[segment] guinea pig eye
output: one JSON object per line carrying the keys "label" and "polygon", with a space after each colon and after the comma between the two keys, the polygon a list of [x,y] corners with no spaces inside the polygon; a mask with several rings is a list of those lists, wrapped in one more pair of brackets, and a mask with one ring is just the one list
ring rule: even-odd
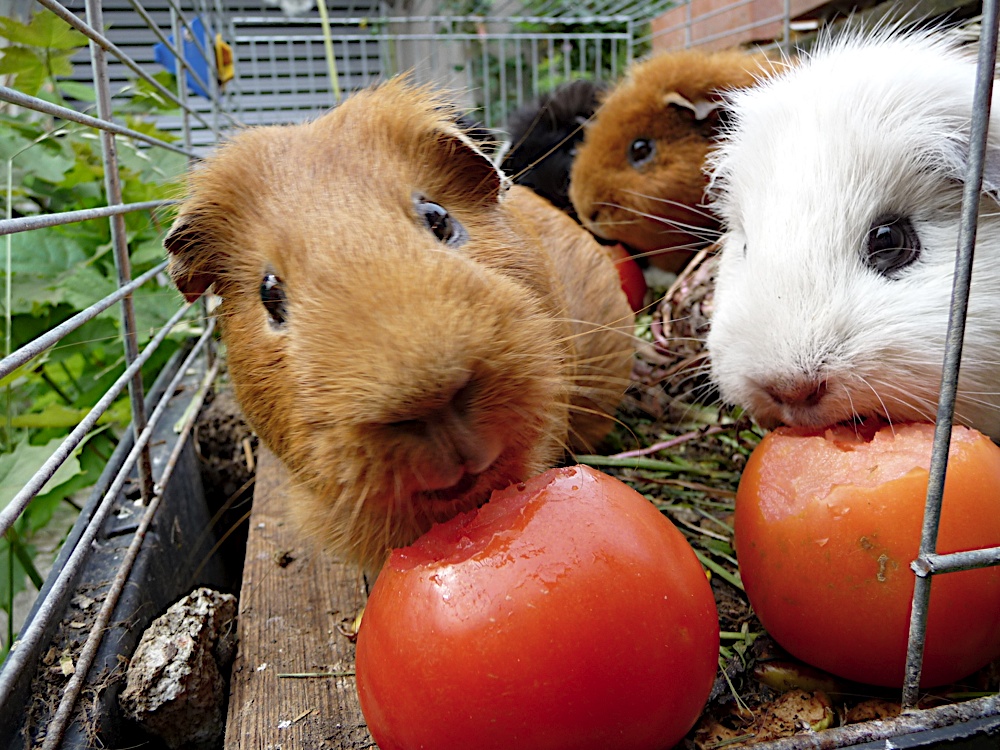
{"label": "guinea pig eye", "polygon": [[281,279],[272,273],[265,273],[260,288],[260,295],[262,303],[269,315],[272,326],[277,328],[283,326],[286,321],[287,314],[286,303],[286,297]]}
{"label": "guinea pig eye", "polygon": [[876,220],[869,230],[866,241],[866,252],[864,261],[867,266],[884,276],[892,278],[899,272],[916,261],[920,254],[920,241],[909,219],[902,217],[889,217]]}
{"label": "guinea pig eye", "polygon": [[633,141],[630,145],[628,151],[628,161],[634,167],[642,166],[651,160],[655,154],[656,149],[654,140],[644,138],[640,138]]}
{"label": "guinea pig eye", "polygon": [[464,243],[468,237],[467,233],[460,223],[451,216],[445,208],[438,204],[422,198],[416,198],[415,205],[419,216],[426,226],[440,242],[450,246],[458,246]]}

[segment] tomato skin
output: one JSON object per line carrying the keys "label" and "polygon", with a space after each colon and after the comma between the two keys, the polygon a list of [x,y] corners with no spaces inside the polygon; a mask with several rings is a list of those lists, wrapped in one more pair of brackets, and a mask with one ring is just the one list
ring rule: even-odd
{"label": "tomato skin", "polygon": [[361,707],[380,750],[572,750],[657,750],[672,747],[694,725],[706,701],[717,670],[719,631],[716,605],[702,568],[683,535],[643,497],[619,481],[585,466],[556,469],[498,493],[483,508],[436,527],[410,547],[394,551],[373,587],[358,636],[356,674]]}
{"label": "tomato skin", "polygon": [[[868,440],[853,441],[846,428],[811,435],[782,427],[766,436],[750,457],[737,492],[735,539],[741,574],[750,601],[766,630],[792,655],[837,675],[873,685],[902,686],[914,578],[910,565],[918,553],[934,425],[912,424],[883,427]],[[948,684],[966,676],[1000,656],[1000,567],[936,575],[932,583],[921,686]],[[953,434],[937,550],[943,553],[1000,545],[1000,449],[979,432],[956,426]],[[915,450],[920,458],[904,458]]]}
{"label": "tomato skin", "polygon": [[644,300],[647,289],[647,284],[643,271],[627,248],[619,243],[608,248],[620,277],[622,288],[634,313],[644,309]]}

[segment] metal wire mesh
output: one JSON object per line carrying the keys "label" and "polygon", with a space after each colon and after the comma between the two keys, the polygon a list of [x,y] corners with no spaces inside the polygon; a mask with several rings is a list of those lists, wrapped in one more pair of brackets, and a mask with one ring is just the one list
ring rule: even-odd
{"label": "metal wire mesh", "polygon": [[[206,325],[200,338],[148,414],[141,370],[193,306],[181,306],[140,351],[133,294],[143,286],[165,284],[163,261],[133,280],[125,214],[157,212],[172,203],[168,200],[125,202],[119,172],[119,136],[148,147],[196,157],[191,149],[190,122],[192,117],[213,132],[213,140],[222,136],[217,124],[225,116],[215,96],[209,117],[186,106],[184,92],[175,95],[106,35],[101,2],[88,0],[82,16],[55,1],[41,0],[40,4],[89,38],[91,60],[86,78],[96,90],[96,115],[70,108],[6,87],[0,87],[0,101],[91,128],[101,143],[104,207],[11,218],[12,204],[7,200],[7,218],[0,220],[0,235],[7,235],[5,281],[11,286],[11,235],[97,219],[108,219],[118,289],[13,352],[8,350],[0,365],[4,377],[24,368],[113,305],[120,306],[124,371],[0,513],[0,534],[8,534],[25,509],[85,439],[123,391],[130,391],[132,447],[66,558],[51,573],[43,598],[37,602],[0,670],[0,703],[9,722],[16,692],[23,693],[26,676],[33,672],[43,644],[50,635],[92,545],[129,478],[136,472],[145,513],[142,525],[134,532],[131,552],[122,560],[96,620],[92,623],[84,650],[77,658],[77,671],[47,729],[43,747],[59,746],[92,660],[135,561],[136,554],[177,461],[174,457],[154,472],[148,443],[181,379],[212,340],[213,324]],[[180,123],[182,146],[123,125],[113,111],[112,79],[107,56],[114,56],[117,64],[185,111]],[[179,5],[171,3],[173,39],[181,39],[181,27],[189,23]],[[178,72],[196,70],[157,28],[163,42],[175,52]],[[203,2],[187,10],[211,21],[213,15]],[[182,447],[193,422],[192,413],[174,446]],[[8,290],[6,309],[10,326],[10,295]],[[211,67],[215,56],[204,54]]]}

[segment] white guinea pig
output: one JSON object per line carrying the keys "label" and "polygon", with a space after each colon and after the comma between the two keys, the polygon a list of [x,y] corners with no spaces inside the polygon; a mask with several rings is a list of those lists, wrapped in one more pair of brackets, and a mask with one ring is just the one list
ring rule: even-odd
{"label": "white guinea pig", "polygon": [[[760,424],[821,427],[857,416],[881,416],[892,421],[935,419],[954,270],[976,69],[976,55],[940,33],[898,34],[884,31],[825,43],[782,74],[731,95],[733,120],[710,164],[714,205],[725,225],[708,349],[714,378],[725,400],[744,406]],[[1000,179],[1000,114],[994,102],[955,420],[1000,439],[1000,212],[995,198]]]}

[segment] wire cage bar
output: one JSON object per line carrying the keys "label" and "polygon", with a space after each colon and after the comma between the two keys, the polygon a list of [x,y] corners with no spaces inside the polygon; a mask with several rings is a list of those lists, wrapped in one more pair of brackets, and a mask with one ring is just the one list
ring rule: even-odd
{"label": "wire cage bar", "polygon": [[[511,111],[560,82],[584,77],[611,82],[632,61],[633,20],[622,16],[573,15],[554,25],[553,19],[530,15],[493,16],[423,15],[342,16],[332,20],[330,31],[336,56],[336,69],[332,70],[322,53],[325,27],[321,19],[302,19],[276,26],[272,18],[254,15],[234,15],[228,21],[240,76],[236,110],[246,124],[298,121],[336,104],[331,81],[337,81],[336,89],[351,92],[406,71],[416,83],[433,83],[453,90],[468,113],[488,127],[503,130]],[[589,31],[594,24],[613,26],[614,30]]]}
{"label": "wire cage bar", "polygon": [[982,551],[979,555],[937,556],[936,550],[962,351],[972,274],[977,224],[982,186],[997,53],[998,13],[997,0],[984,0],[976,84],[972,114],[968,167],[964,188],[952,296],[928,485],[928,490],[918,557],[911,566],[916,573],[902,702],[905,710],[917,704],[933,572],[954,572],[958,570],[1000,564],[1000,548]]}
{"label": "wire cage bar", "polygon": [[[164,279],[165,260],[133,279],[126,216],[144,213],[153,217],[174,203],[172,199],[126,202],[120,178],[118,138],[126,138],[146,148],[180,154],[189,161],[198,158],[192,147],[188,122],[194,116],[219,140],[223,136],[216,123],[223,116],[218,95],[213,97],[208,117],[187,104],[183,85],[176,95],[106,36],[101,2],[87,0],[85,19],[53,0],[39,0],[40,4],[89,39],[90,73],[84,77],[96,90],[96,115],[2,86],[0,100],[17,107],[92,129],[101,142],[100,156],[105,206],[86,209],[12,217],[13,203],[7,199],[7,216],[0,221],[0,235],[6,235],[6,262],[8,346],[0,365],[1,378],[15,377],[69,335],[117,304],[121,311],[120,330],[125,369],[36,472],[0,512],[0,534],[10,535],[23,512],[80,446],[125,388],[130,391],[129,451],[119,463],[101,500],[78,522],[80,533],[72,536],[34,607],[0,669],[0,706],[4,706],[1,733],[5,741],[14,742],[14,722],[24,718],[10,710],[24,694],[46,639],[50,638],[83,567],[88,563],[91,547],[136,471],[144,513],[95,620],[88,626],[86,644],[77,659],[78,668],[45,732],[44,747],[60,747],[81,689],[149,527],[153,521],[198,411],[194,407],[174,440],[169,458],[153,462],[148,445],[155,430],[163,430],[164,416],[182,379],[187,377],[196,359],[205,360],[213,344],[214,318],[204,325],[197,321],[204,314],[201,305],[181,304],[141,349],[133,300],[135,292],[151,285],[160,286],[172,297],[178,297]],[[11,236],[101,219],[108,220],[116,272],[115,290],[14,351],[10,351]],[[113,108],[109,55],[157,93],[183,110],[183,146],[121,124]],[[204,330],[184,360],[175,364],[170,381],[147,393],[143,381],[143,368],[184,319],[195,313],[194,325]],[[182,38],[181,28],[190,29],[189,14],[194,12],[216,26],[215,15],[202,1],[183,12],[172,2],[174,40]],[[188,59],[183,45],[174,46],[153,22],[151,28],[175,54],[177,74],[199,75]],[[216,78],[215,57],[199,47],[212,79]],[[208,368],[200,394],[202,400],[220,364]],[[139,3],[133,3],[137,14],[152,22]],[[58,128],[46,136],[59,139],[67,130]]]}

